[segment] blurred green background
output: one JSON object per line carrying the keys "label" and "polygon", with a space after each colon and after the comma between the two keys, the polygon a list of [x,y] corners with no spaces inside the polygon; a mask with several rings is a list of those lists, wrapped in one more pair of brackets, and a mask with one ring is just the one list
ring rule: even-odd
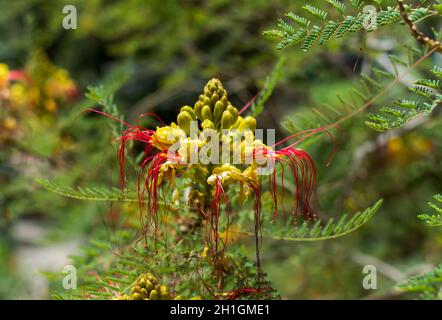
{"label": "blurred green background", "polygon": [[[0,299],[46,299],[50,294],[46,278],[39,272],[43,270],[59,270],[68,263],[67,255],[78,253],[79,245],[95,237],[110,238],[117,228],[114,216],[125,215],[125,206],[77,201],[53,194],[40,187],[34,180],[39,177],[50,178],[71,186],[106,185],[110,187],[118,186],[118,165],[112,143],[113,135],[104,119],[81,111],[93,104],[83,98],[87,85],[102,85],[116,91],[116,101],[125,119],[131,122],[141,113],[153,111],[166,121],[171,121],[181,106],[193,103],[207,80],[215,76],[222,81],[235,105],[244,105],[262,88],[264,80],[281,54],[287,57],[282,78],[258,120],[260,128],[275,128],[280,136],[289,134],[283,123],[297,112],[325,103],[338,104],[338,94],[345,95],[359,80],[359,74],[390,53],[399,53],[404,43],[412,43],[407,29],[397,25],[367,35],[359,34],[332,42],[324,47],[316,47],[306,54],[297,48],[289,48],[281,52],[274,49],[274,43],[263,38],[262,31],[271,27],[284,12],[300,10],[303,1],[225,1],[126,0],[122,1],[0,0],[0,63],[7,64],[11,70],[66,70],[69,75],[54,81],[60,83],[69,77],[76,86],[75,92],[59,99],[56,106],[42,97],[32,107],[8,108],[1,106],[0,144]],[[331,241],[314,243],[296,243],[266,240],[262,250],[263,266],[283,298],[319,299],[406,298],[394,286],[411,275],[427,271],[441,260],[442,234],[425,226],[415,215],[428,211],[426,203],[442,189],[442,122],[438,116],[395,137],[381,136],[365,126],[362,114],[342,124],[342,141],[330,165],[326,165],[333,146],[325,139],[305,147],[312,155],[318,166],[320,217],[337,216],[344,212],[352,213],[365,208],[381,198],[385,200],[382,208],[369,224],[351,235]],[[378,290],[368,291],[362,288],[362,267],[369,263],[378,267]],[[75,31],[62,29],[63,8],[67,3],[77,7],[78,27]],[[400,83],[390,94],[377,101],[380,105],[405,94],[406,88]],[[417,76],[438,62],[435,55],[415,71]],[[433,27],[431,19],[426,27]]]}

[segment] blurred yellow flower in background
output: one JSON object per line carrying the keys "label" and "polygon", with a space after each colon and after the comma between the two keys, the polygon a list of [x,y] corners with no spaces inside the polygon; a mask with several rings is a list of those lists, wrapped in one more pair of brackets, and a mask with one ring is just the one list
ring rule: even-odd
{"label": "blurred yellow flower in background", "polygon": [[2,89],[6,87],[8,83],[9,75],[9,67],[5,64],[4,63],[0,63],[0,89]]}
{"label": "blurred yellow flower in background", "polygon": [[404,136],[400,136],[394,137],[387,143],[387,153],[390,158],[399,165],[405,165],[417,159],[430,153],[433,149],[433,144],[431,140],[423,136],[419,135],[415,133],[411,133]]}
{"label": "blurred yellow flower in background", "polygon": [[52,64],[44,52],[40,51],[36,51],[31,57],[23,70],[11,70],[7,64],[0,64],[0,99],[9,103],[12,108],[16,107],[35,108],[40,111],[52,113],[56,112],[60,105],[71,100],[77,94],[77,87],[75,83],[71,78],[67,70],[58,67]]}

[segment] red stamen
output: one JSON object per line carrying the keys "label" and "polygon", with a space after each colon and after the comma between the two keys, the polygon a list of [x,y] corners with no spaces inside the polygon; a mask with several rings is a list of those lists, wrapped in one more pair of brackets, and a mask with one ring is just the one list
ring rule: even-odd
{"label": "red stamen", "polygon": [[11,70],[9,71],[8,80],[11,81],[29,81],[31,80],[29,76],[27,75],[25,71],[19,70]]}
{"label": "red stamen", "polygon": [[241,114],[247,110],[252,104],[256,99],[258,97],[259,93],[257,94],[248,102],[244,106],[239,112],[239,114]]}

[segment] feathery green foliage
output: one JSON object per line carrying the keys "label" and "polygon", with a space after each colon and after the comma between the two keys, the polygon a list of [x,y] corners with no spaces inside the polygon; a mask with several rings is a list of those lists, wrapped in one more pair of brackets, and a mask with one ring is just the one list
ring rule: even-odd
{"label": "feathery green foliage", "polygon": [[327,16],[327,12],[321,9],[309,4],[307,4],[302,7],[302,9],[303,9],[310,13],[312,15],[321,20],[325,20],[325,19]]}
{"label": "feathery green foliage", "polygon": [[[148,271],[149,267],[148,260],[141,247],[136,247],[135,251],[130,244],[134,236],[134,232],[126,230],[118,230],[110,240],[102,240],[94,239],[82,247],[82,254],[72,256],[72,262],[77,268],[77,273],[79,281],[77,290],[59,290],[55,288],[52,294],[52,298],[57,300],[72,299],[87,299],[98,300],[111,299],[118,295],[127,293],[133,285],[139,274]],[[65,276],[63,273],[46,273],[48,278],[56,280]],[[127,249],[121,253],[115,254],[123,248]],[[96,257],[101,257],[101,259],[96,259]]]}
{"label": "feathery green foliage", "polygon": [[[262,236],[264,238],[276,240],[293,241],[309,242],[327,240],[338,238],[349,234],[360,228],[370,221],[382,205],[383,200],[381,199],[376,202],[372,207],[369,207],[362,211],[356,213],[350,217],[346,214],[343,214],[338,220],[331,218],[324,224],[319,220],[314,223],[304,222],[299,226],[294,226],[290,223],[286,223],[285,225],[275,222],[273,224],[267,223],[263,225]],[[253,232],[242,231],[237,232],[253,236]]]}
{"label": "feathery green foliage", "polygon": [[[115,299],[130,292],[134,286],[139,275],[147,272],[153,273],[163,284],[167,285],[173,295],[182,295],[186,296],[199,295],[206,299],[214,298],[213,292],[205,289],[217,286],[211,274],[209,261],[199,254],[203,249],[200,240],[192,239],[190,235],[176,245],[172,251],[165,242],[159,245],[151,241],[148,245],[142,244],[134,245],[133,241],[135,234],[134,230],[119,230],[108,240],[100,240],[94,239],[82,247],[81,254],[72,256],[72,264],[77,267],[78,286],[76,290],[64,290],[57,287],[53,289],[52,298],[57,300],[72,299],[83,299],[100,300]],[[231,290],[247,287],[252,288],[263,286],[270,288],[271,286],[266,274],[261,274],[259,281],[256,276],[256,268],[253,262],[236,252],[228,253],[229,258],[232,262],[229,268],[230,272],[225,279],[227,287]],[[46,272],[47,277],[55,283],[60,283],[65,274],[56,272]],[[280,298],[276,291],[269,290],[264,297],[276,299]],[[185,241],[192,241],[192,249],[185,245]],[[261,295],[255,298],[263,298]]]}
{"label": "feathery green foliage", "polygon": [[[399,83],[402,79],[414,66],[417,57],[421,57],[425,53],[413,47],[406,47],[406,58],[396,55],[388,55],[390,65],[388,70],[385,66],[373,66],[370,73],[361,73],[359,83],[350,89],[345,97],[337,95],[339,103],[333,105],[326,103],[306,109],[302,109],[288,118],[283,124],[292,133],[324,126],[331,126],[347,116],[357,113],[369,105],[375,103],[377,99],[387,94],[390,89]],[[379,109],[379,113],[370,113],[365,124],[371,128],[380,131],[384,131],[400,127],[416,117],[429,115],[441,102],[440,80],[429,79],[417,80],[414,86],[408,89],[419,97],[415,100],[400,99],[394,102],[395,107],[384,107]],[[440,77],[441,68],[436,66],[431,70],[434,75]]]}
{"label": "feathery green foliage", "polygon": [[[442,226],[442,208],[438,206],[438,205],[431,202],[427,204],[437,213],[435,214],[422,214],[418,215],[418,219],[425,221],[426,224],[430,226]],[[433,196],[434,199],[440,203],[442,203],[442,194],[438,194]]]}
{"label": "feathery green foliage", "polygon": [[68,197],[82,200],[99,201],[105,201],[128,202],[134,202],[139,201],[137,197],[136,192],[128,190],[123,191],[117,188],[96,187],[80,188],[82,187],[74,188],[69,186],[65,186],[59,185],[49,180],[45,179],[37,179],[36,181],[42,186],[49,191]]}
{"label": "feathery green foliage", "polygon": [[[419,293],[419,299],[424,300],[442,300],[442,265],[440,265],[423,275],[416,276],[409,279],[405,282],[398,285],[398,289],[408,292]],[[424,221],[429,226],[442,226],[442,208],[430,202],[427,204],[436,211],[436,215],[422,214],[418,215],[419,219]],[[432,197],[439,202],[442,202],[442,195],[437,194]]]}
{"label": "feathery green foliage", "polygon": [[423,300],[442,300],[442,265],[440,265],[435,268],[427,273],[423,275],[413,277],[409,279],[404,283],[399,285],[398,288],[404,291],[408,292],[419,293],[419,298]]}
{"label": "feathery green foliage", "polygon": [[346,4],[338,0],[326,0],[326,2],[327,2],[331,5],[343,15],[346,8]]}
{"label": "feathery green foliage", "polygon": [[[103,111],[118,119],[124,120],[123,115],[119,111],[117,106],[114,102],[114,97],[112,93],[107,89],[103,86],[89,86],[86,95],[87,98],[103,107]],[[112,119],[108,119],[108,123],[113,132],[114,137],[119,137],[121,132],[123,129],[123,124]]]}
{"label": "feathery green foliage", "polygon": [[[383,107],[379,109],[379,113],[369,113],[368,120],[364,122],[368,127],[381,132],[402,127],[408,122],[419,116],[429,116],[433,110],[442,103],[442,93],[441,80],[429,79],[422,79],[414,82],[414,86],[408,89],[417,96],[420,96],[418,100],[409,100],[401,99],[394,102],[395,105],[391,107]],[[437,76],[440,70],[440,67],[435,66],[432,72]]]}
{"label": "feathery green foliage", "polygon": [[[301,49],[306,53],[317,41],[320,45],[324,45],[334,38],[341,38],[350,33],[355,33],[364,29],[368,32],[372,32],[383,26],[389,25],[400,21],[401,17],[400,10],[396,7],[391,7],[381,8],[377,11],[373,12],[373,7],[362,8],[364,1],[350,1],[352,5],[353,9],[347,7],[345,3],[339,0],[326,0],[339,14],[336,19],[325,21],[328,15],[327,11],[307,3],[302,8],[311,16],[308,18],[299,13],[290,12],[284,15],[297,26],[294,26],[280,18],[277,24],[277,29],[273,29],[264,31],[263,35],[268,38],[274,40],[280,40],[276,47],[279,51],[289,46],[293,46],[302,42]],[[412,22],[416,22],[420,21],[431,15],[428,7],[421,7],[419,8],[409,8],[409,16]],[[310,26],[312,22],[309,18],[319,20],[317,25]],[[376,1],[380,7],[383,1]]]}
{"label": "feathery green foliage", "polygon": [[[294,228],[290,225],[285,227],[278,225],[277,231],[272,231],[272,235],[265,235],[266,226],[263,230],[264,234],[263,237],[280,240],[297,241],[316,241],[337,238],[348,234],[360,228],[371,219],[378,210],[382,204],[382,200],[378,200],[373,206],[355,214],[350,218],[345,214],[340,217],[337,222],[331,217],[324,226],[319,220],[312,225],[305,221],[300,227]],[[74,188],[66,186],[61,186],[46,179],[37,179],[37,182],[49,191],[60,194],[67,197],[84,200],[99,201],[133,202],[138,201],[135,191],[126,191],[123,193],[120,189],[99,187],[91,188]]]}

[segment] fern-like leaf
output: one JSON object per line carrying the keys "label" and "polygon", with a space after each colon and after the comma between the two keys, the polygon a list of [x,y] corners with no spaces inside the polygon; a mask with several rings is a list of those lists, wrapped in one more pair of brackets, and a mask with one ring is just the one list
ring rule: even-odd
{"label": "fern-like leaf", "polygon": [[434,66],[434,67],[431,71],[436,77],[441,78],[442,78],[442,67],[436,66]]}
{"label": "fern-like leaf", "polygon": [[129,202],[137,202],[138,198],[135,192],[127,190],[123,193],[120,189],[116,188],[105,188],[101,187],[83,188],[79,187],[75,188],[67,186],[63,186],[46,179],[37,179],[36,181],[42,186],[49,191],[68,197],[82,200],[99,201],[106,201]]}
{"label": "fern-like leaf", "polygon": [[424,7],[423,7],[413,10],[409,15],[409,17],[412,22],[416,22],[423,19],[428,13],[429,9]]}
{"label": "fern-like leaf", "polygon": [[281,50],[290,45],[292,45],[301,42],[307,36],[307,32],[306,29],[301,29],[296,32],[296,33],[289,37],[285,37],[277,46],[277,49]]}
{"label": "fern-like leaf", "polygon": [[[112,93],[107,89],[103,86],[89,86],[86,95],[87,98],[102,106],[103,107],[103,111],[107,113],[116,118],[123,120],[123,115],[119,113],[119,111],[114,101],[114,97]],[[109,119],[108,122],[109,126],[111,129],[114,137],[119,137],[123,129],[123,124],[119,122]]]}
{"label": "fern-like leaf", "polygon": [[376,22],[378,26],[383,26],[391,24],[397,22],[401,20],[400,12],[392,8],[390,8],[390,9],[382,11],[379,12],[376,16]]}
{"label": "fern-like leaf", "polygon": [[340,38],[344,36],[350,29],[352,27],[356,20],[356,18],[352,16],[347,16],[344,21],[340,24],[339,28],[336,33],[336,38]]}
{"label": "fern-like leaf", "polygon": [[359,9],[363,6],[364,2],[365,1],[359,0],[350,0],[351,5],[357,9]]}
{"label": "fern-like leaf", "polygon": [[282,19],[279,19],[278,23],[277,25],[280,30],[284,31],[285,34],[289,36],[294,34],[296,31],[296,29],[288,23]]}
{"label": "fern-like leaf", "polygon": [[437,300],[441,299],[440,292],[442,285],[442,265],[440,265],[435,268],[429,272],[428,272],[423,275],[415,276],[409,279],[405,282],[398,285],[399,289],[406,292],[410,292],[419,293],[420,298],[426,300]]}
{"label": "fern-like leaf", "polygon": [[346,4],[338,0],[326,0],[326,2],[327,2],[331,5],[342,14],[344,13],[346,6]]}
{"label": "fern-like leaf", "polygon": [[301,7],[312,15],[320,19],[321,20],[325,20],[326,16],[327,16],[327,12],[321,9],[309,4],[307,4]]}
{"label": "fern-like leaf", "polygon": [[437,90],[441,90],[442,89],[440,80],[432,80],[426,79],[422,79],[415,82],[416,85],[424,86],[429,88]]}
{"label": "fern-like leaf", "polygon": [[[383,200],[381,199],[376,202],[373,206],[355,214],[350,218],[345,214],[336,220],[330,219],[325,225],[318,221],[314,223],[305,222],[298,227],[293,227],[293,225],[281,226],[276,223],[274,228],[268,226],[272,224],[264,224],[261,237],[275,240],[294,241],[317,241],[333,239],[347,235],[360,228],[368,222],[372,218],[382,205]],[[234,231],[238,233],[249,235],[254,235],[254,232],[242,231]]]}
{"label": "fern-like leaf", "polygon": [[[418,219],[425,221],[426,224],[430,226],[442,226],[442,208],[435,204],[431,202],[427,203],[435,212],[435,214],[422,214],[418,215]],[[442,194],[438,194],[433,196],[434,199],[440,203],[442,203]]]}
{"label": "fern-like leaf", "polygon": [[339,25],[338,23],[333,21],[329,21],[329,22],[324,28],[319,41],[319,44],[323,45],[327,43],[329,43],[328,42],[336,31],[338,29]]}
{"label": "fern-like leaf", "polygon": [[306,28],[310,25],[311,21],[304,17],[299,16],[293,13],[294,12],[290,12],[286,14],[286,17],[290,18],[292,21],[296,23],[302,27]]}
{"label": "fern-like leaf", "polygon": [[[428,116],[442,102],[442,98],[440,80],[426,79],[415,81],[415,85],[409,88],[409,91],[425,99],[426,101],[402,99],[395,102],[395,107],[384,107],[379,109],[379,113],[369,113],[368,120],[364,122],[368,127],[381,132],[402,127],[407,123],[418,116]],[[438,67],[433,67],[433,73],[437,74]]]}
{"label": "fern-like leaf", "polygon": [[274,30],[267,30],[263,32],[263,36],[269,39],[280,39],[284,38],[284,32],[281,32],[283,31],[276,29],[272,29]]}
{"label": "fern-like leaf", "polygon": [[305,38],[301,47],[302,50],[306,52],[307,51],[310,49],[319,37],[321,33],[321,28],[317,26],[314,26],[312,30],[310,32]]}
{"label": "fern-like leaf", "polygon": [[[311,48],[320,32],[317,31],[322,29],[322,36],[319,42],[322,45],[327,43],[334,38],[341,38],[350,33],[356,33],[363,29],[369,32],[377,30],[379,27],[395,23],[401,20],[399,8],[391,7],[379,10],[374,16],[372,12],[360,12],[364,1],[351,1],[351,4],[359,11],[355,14],[351,15],[346,15],[346,5],[342,2],[338,0],[325,0],[340,12],[341,16],[338,20],[325,21],[327,17],[327,12],[322,9],[307,3],[302,8],[311,15],[321,20],[321,24],[310,27],[311,21],[307,18],[289,11],[285,16],[290,20],[287,22],[279,18],[277,25],[278,29],[274,29],[268,30],[263,33],[268,39],[282,39],[277,45],[277,49],[281,49],[298,44],[304,39],[300,49],[306,51]],[[410,16],[414,19],[421,20],[428,16],[421,7],[416,9],[410,9]],[[292,21],[296,27],[289,24]],[[301,29],[296,31],[297,26]]]}

